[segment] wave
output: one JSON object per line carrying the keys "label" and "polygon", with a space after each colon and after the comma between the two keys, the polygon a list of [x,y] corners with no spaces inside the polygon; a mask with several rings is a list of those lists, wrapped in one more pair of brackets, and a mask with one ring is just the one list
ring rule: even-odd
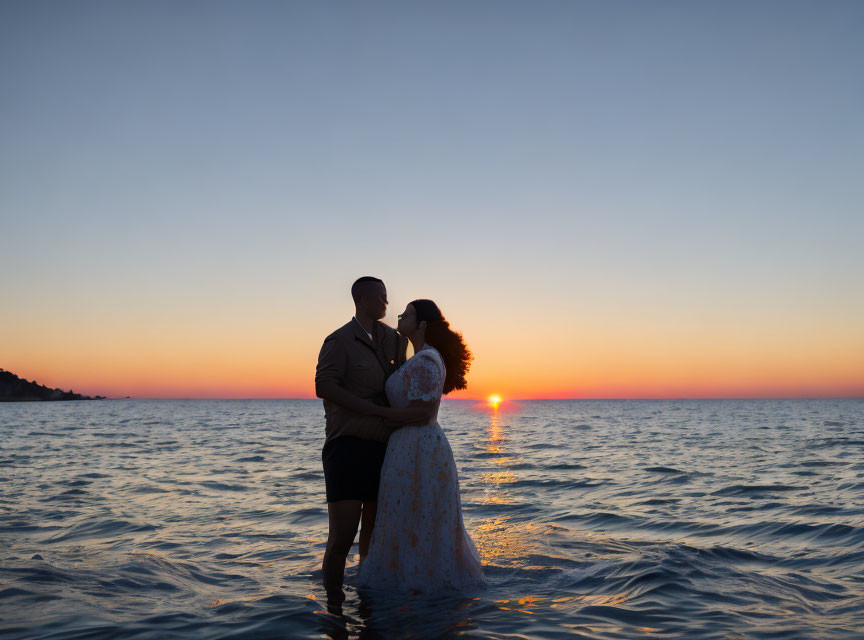
{"label": "wave", "polygon": [[738,484],[734,485],[730,485],[714,492],[710,495],[725,496],[733,496],[779,492],[800,491],[804,491],[809,488],[805,486],[775,484],[773,485],[755,485]]}

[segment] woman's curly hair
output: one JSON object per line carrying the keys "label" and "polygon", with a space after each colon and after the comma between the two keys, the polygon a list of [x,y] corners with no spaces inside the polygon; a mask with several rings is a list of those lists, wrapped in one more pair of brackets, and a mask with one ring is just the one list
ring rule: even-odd
{"label": "woman's curly hair", "polygon": [[466,375],[470,367],[470,363],[473,358],[460,333],[453,331],[435,303],[426,299],[417,299],[410,304],[415,308],[417,324],[426,320],[425,342],[439,351],[443,358],[446,370],[443,393],[447,394],[454,390],[463,389],[467,387]]}

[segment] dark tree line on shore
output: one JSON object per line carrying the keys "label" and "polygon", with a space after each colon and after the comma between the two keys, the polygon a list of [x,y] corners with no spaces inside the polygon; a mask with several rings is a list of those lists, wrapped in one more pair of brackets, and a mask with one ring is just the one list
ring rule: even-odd
{"label": "dark tree line on shore", "polygon": [[64,391],[58,388],[52,389],[33,381],[23,379],[8,371],[0,368],[0,402],[19,401],[42,401],[65,400],[83,400],[106,399],[102,396],[92,397],[68,391]]}

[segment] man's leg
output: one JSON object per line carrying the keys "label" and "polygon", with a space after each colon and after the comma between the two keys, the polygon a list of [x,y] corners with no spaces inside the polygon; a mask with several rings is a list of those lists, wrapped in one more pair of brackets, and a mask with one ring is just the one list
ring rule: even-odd
{"label": "man's leg", "polygon": [[362,505],[361,526],[359,538],[359,548],[360,562],[362,563],[368,554],[371,538],[375,523],[377,508],[377,501],[364,501]]}
{"label": "man's leg", "polygon": [[329,599],[344,600],[344,593],[342,589],[346,559],[356,535],[361,516],[362,502],[358,500],[342,500],[328,503],[329,533],[322,566],[324,586]]}

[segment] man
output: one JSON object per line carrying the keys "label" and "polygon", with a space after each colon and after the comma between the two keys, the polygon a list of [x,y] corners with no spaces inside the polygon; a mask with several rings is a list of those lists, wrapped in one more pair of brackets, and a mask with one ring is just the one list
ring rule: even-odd
{"label": "man", "polygon": [[326,437],[322,453],[328,506],[329,534],[322,567],[324,586],[331,603],[344,601],[342,587],[346,560],[361,521],[359,548],[361,563],[367,554],[375,519],[379,479],[389,436],[395,429],[408,424],[423,424],[430,411],[424,407],[405,409],[400,412],[401,424],[388,421],[376,414],[378,408],[388,406],[385,391],[385,380],[405,362],[407,339],[380,321],[385,315],[388,302],[384,283],[378,278],[364,276],[353,283],[351,293],[355,306],[355,315],[349,322],[325,338],[318,360],[315,379],[317,396],[323,400],[326,423]]}

